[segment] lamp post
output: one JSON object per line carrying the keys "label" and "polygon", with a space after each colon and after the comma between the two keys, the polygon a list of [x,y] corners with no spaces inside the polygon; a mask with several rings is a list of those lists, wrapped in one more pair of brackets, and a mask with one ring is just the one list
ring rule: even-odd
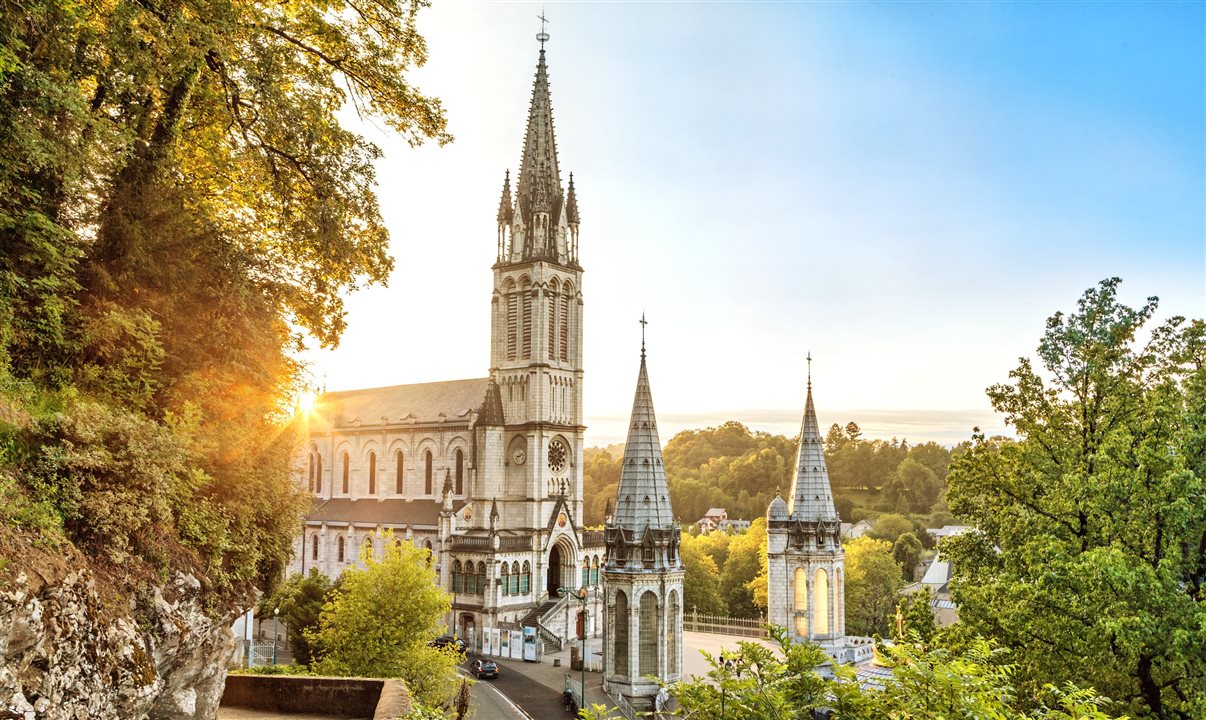
{"label": "lamp post", "polygon": [[[587,587],[583,586],[578,592],[574,592],[562,587],[558,588],[557,593],[563,596],[567,595],[578,601],[581,606],[582,620],[582,631],[579,636],[580,644],[580,657],[581,679],[579,703],[579,709],[585,705],[585,684],[586,628],[585,616],[588,599]],[[567,633],[569,628],[567,618]]]}
{"label": "lamp post", "polygon": [[272,664],[274,667],[277,663],[277,641],[279,625],[278,619],[279,613],[279,607],[274,609],[273,645]]}

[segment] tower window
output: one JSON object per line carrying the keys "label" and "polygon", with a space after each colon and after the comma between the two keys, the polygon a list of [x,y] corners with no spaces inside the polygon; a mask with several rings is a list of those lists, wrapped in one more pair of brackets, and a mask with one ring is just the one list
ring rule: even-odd
{"label": "tower window", "polygon": [[455,452],[455,493],[459,495],[464,493],[463,485],[464,475],[464,454],[462,450],[458,448]]}
{"label": "tower window", "polygon": [[531,359],[532,343],[532,313],[531,294],[525,281],[520,290],[520,301],[522,309],[522,329],[521,333],[522,343],[522,359]]}
{"label": "tower window", "polygon": [[639,670],[641,676],[658,674],[658,641],[659,629],[656,595],[651,591],[647,591],[641,596],[640,605],[639,652]]}
{"label": "tower window", "polygon": [[560,361],[567,362],[569,358],[569,324],[571,293],[573,286],[567,284],[564,293],[560,299],[560,311],[561,316],[560,321]]}
{"label": "tower window", "polygon": [[519,333],[518,324],[519,320],[518,315],[518,298],[513,287],[508,289],[505,297],[506,307],[506,317],[507,359],[512,360],[516,359]]}
{"label": "tower window", "polygon": [[349,491],[350,463],[349,456],[346,452],[343,453],[341,458],[342,462],[342,493],[348,495]]}
{"label": "tower window", "polygon": [[403,452],[400,450],[396,452],[396,469],[395,492],[400,495],[404,493],[404,457]]}
{"label": "tower window", "polygon": [[319,539],[317,535],[313,535],[311,539],[311,560],[318,561],[319,543]]}
{"label": "tower window", "polygon": [[369,452],[369,468],[368,491],[369,495],[376,495],[376,456],[375,452]]}
{"label": "tower window", "polygon": [[427,450],[424,455],[425,471],[425,494],[429,495],[433,494],[433,459],[431,451]]}
{"label": "tower window", "polygon": [[342,535],[337,538],[337,561],[341,563],[345,562],[345,541]]}
{"label": "tower window", "polygon": [[817,634],[826,634],[830,633],[829,616],[829,587],[828,575],[824,569],[818,569],[815,578],[814,620],[813,627]]}
{"label": "tower window", "polygon": [[311,452],[308,457],[308,488],[310,492],[314,492],[315,476],[315,457],[313,452]]}
{"label": "tower window", "polygon": [[680,642],[676,628],[680,627],[679,619],[680,607],[677,590],[672,590],[669,599],[669,604],[667,644],[668,655],[666,671],[669,675],[678,673],[679,656],[679,646]]}
{"label": "tower window", "polygon": [[627,597],[623,591],[617,591],[614,605],[615,609],[614,615],[615,619],[614,635],[614,672],[619,675],[629,675],[629,632],[630,626]]}
{"label": "tower window", "polygon": [[315,482],[315,490],[318,494],[322,492],[322,458],[320,453],[315,453],[316,461],[315,465],[316,469]]}

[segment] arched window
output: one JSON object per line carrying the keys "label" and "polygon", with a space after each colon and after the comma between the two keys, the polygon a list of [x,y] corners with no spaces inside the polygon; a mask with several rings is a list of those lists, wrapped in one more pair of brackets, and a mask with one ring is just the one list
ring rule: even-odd
{"label": "arched window", "polygon": [[651,591],[647,591],[641,596],[640,605],[639,648],[639,669],[640,675],[658,675],[658,636],[659,630],[657,600],[655,594]]}
{"label": "arched window", "polygon": [[350,461],[348,454],[345,451],[342,455],[342,493],[347,494],[349,493]]}
{"label": "arched window", "polygon": [[464,578],[462,572],[462,566],[460,561],[456,560],[453,564],[452,571],[452,593],[460,593],[464,592]]}
{"label": "arched window", "polygon": [[522,311],[522,329],[521,333],[522,345],[522,359],[528,359],[531,357],[532,345],[532,315],[531,294],[528,281],[525,279],[521,285],[520,290],[520,303]]}
{"label": "arched window", "polygon": [[523,571],[520,577],[520,586],[519,590],[520,594],[527,594],[529,591],[531,578],[530,563],[526,560],[523,565]]}
{"label": "arched window", "polygon": [[316,460],[316,468],[315,491],[321,494],[322,490],[322,475],[323,471],[322,466],[322,459],[321,454],[316,452],[315,454]]}
{"label": "arched window", "polygon": [[667,663],[666,672],[671,675],[679,673],[679,640],[675,629],[680,627],[679,615],[680,607],[677,591],[672,589],[669,599],[669,609],[667,619],[667,626],[669,630],[667,637]]}
{"label": "arched window", "polygon": [[510,594],[514,595],[520,593],[520,570],[518,562],[512,562],[511,586]]}
{"label": "arched window", "polygon": [[590,582],[590,561],[589,557],[584,557],[582,562],[580,586],[587,586]]}
{"label": "arched window", "polygon": [[615,609],[614,643],[615,674],[622,675],[627,675],[629,671],[629,632],[630,624],[627,597],[623,591],[618,591],[614,604]]}
{"label": "arched window", "polygon": [[429,495],[433,494],[433,459],[431,451],[427,450],[424,455],[425,471],[425,494]]}
{"label": "arched window", "polygon": [[315,476],[315,457],[312,451],[308,456],[308,488],[310,492],[314,492]]}
{"label": "arched window", "polygon": [[590,584],[595,585],[599,585],[599,566],[600,560],[598,555],[593,556],[591,571],[591,577]]}
{"label": "arched window", "polygon": [[484,562],[479,562],[477,572],[479,580],[478,583],[478,595],[484,595],[487,585],[486,566]]}
{"label": "arched window", "polygon": [[395,492],[400,495],[404,493],[404,457],[403,452],[400,450],[396,452],[396,469]]}
{"label": "arched window", "polygon": [[548,329],[547,336],[548,358],[551,362],[557,359],[557,326],[558,312],[557,312],[559,289],[559,283],[555,278],[550,282],[548,296]]}
{"label": "arched window", "polygon": [[818,569],[815,578],[814,617],[813,627],[816,634],[829,634],[829,628],[828,575],[824,569]]}
{"label": "arched window", "polygon": [[376,495],[376,453],[370,451],[369,456],[369,468],[368,491],[369,495]]}
{"label": "arched window", "polygon": [[339,536],[337,539],[337,562],[341,563],[345,562],[345,541],[343,536]]}
{"label": "arched window", "polygon": [[501,581],[502,592],[504,596],[511,594],[510,585],[510,580],[511,576],[509,564],[504,562],[501,569]]}
{"label": "arched window", "polygon": [[573,284],[567,283],[564,288],[564,292],[560,299],[560,360],[567,363],[569,359],[569,338],[570,316],[570,305],[573,294]]}
{"label": "arched window", "polygon": [[518,298],[513,280],[508,282],[504,288],[506,308],[506,356],[508,360],[516,360],[519,334],[518,321]]}
{"label": "arched window", "polygon": [[793,611],[795,615],[795,635],[802,637],[808,637],[808,626],[806,613],[808,609],[808,592],[806,571],[802,568],[797,568],[794,573]]}
{"label": "arched window", "polygon": [[464,477],[464,453],[459,447],[455,452],[455,493],[459,495],[464,493],[463,487]]}
{"label": "arched window", "polygon": [[311,555],[311,559],[316,561],[318,560],[319,546],[319,539],[317,535],[313,535],[311,539],[311,549],[312,547]]}

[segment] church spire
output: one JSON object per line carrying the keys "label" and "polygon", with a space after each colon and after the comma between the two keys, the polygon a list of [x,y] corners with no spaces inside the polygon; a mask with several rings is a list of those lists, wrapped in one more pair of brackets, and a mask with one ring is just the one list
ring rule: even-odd
{"label": "church spire", "polygon": [[818,521],[830,521],[838,519],[833,500],[824,454],[824,446],[816,416],[812,392],[811,371],[811,357],[809,353],[808,362],[809,366],[805,409],[802,422],[796,472],[788,499],[791,520]]}
{"label": "church spire", "polygon": [[613,518],[614,525],[639,535],[649,528],[670,528],[675,524],[671,509],[647,370],[644,346],[641,361]]}
{"label": "church spire", "polygon": [[524,255],[528,257],[550,257],[558,260],[561,253],[558,238],[565,198],[561,185],[545,51],[542,43],[531,98],[523,151],[516,188],[516,207],[524,232]]}

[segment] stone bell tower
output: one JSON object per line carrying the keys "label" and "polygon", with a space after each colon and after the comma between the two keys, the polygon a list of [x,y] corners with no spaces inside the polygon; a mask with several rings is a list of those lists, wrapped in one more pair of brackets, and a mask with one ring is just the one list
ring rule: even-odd
{"label": "stone bell tower", "polygon": [[673,519],[647,371],[645,346],[642,341],[641,360],[615,508],[605,522],[606,562],[603,571],[607,640],[604,652],[604,681],[606,690],[614,696],[620,693],[638,710],[651,708],[659,687],[649,676],[670,682],[682,677],[682,599],[684,570],[679,552],[681,527]]}

